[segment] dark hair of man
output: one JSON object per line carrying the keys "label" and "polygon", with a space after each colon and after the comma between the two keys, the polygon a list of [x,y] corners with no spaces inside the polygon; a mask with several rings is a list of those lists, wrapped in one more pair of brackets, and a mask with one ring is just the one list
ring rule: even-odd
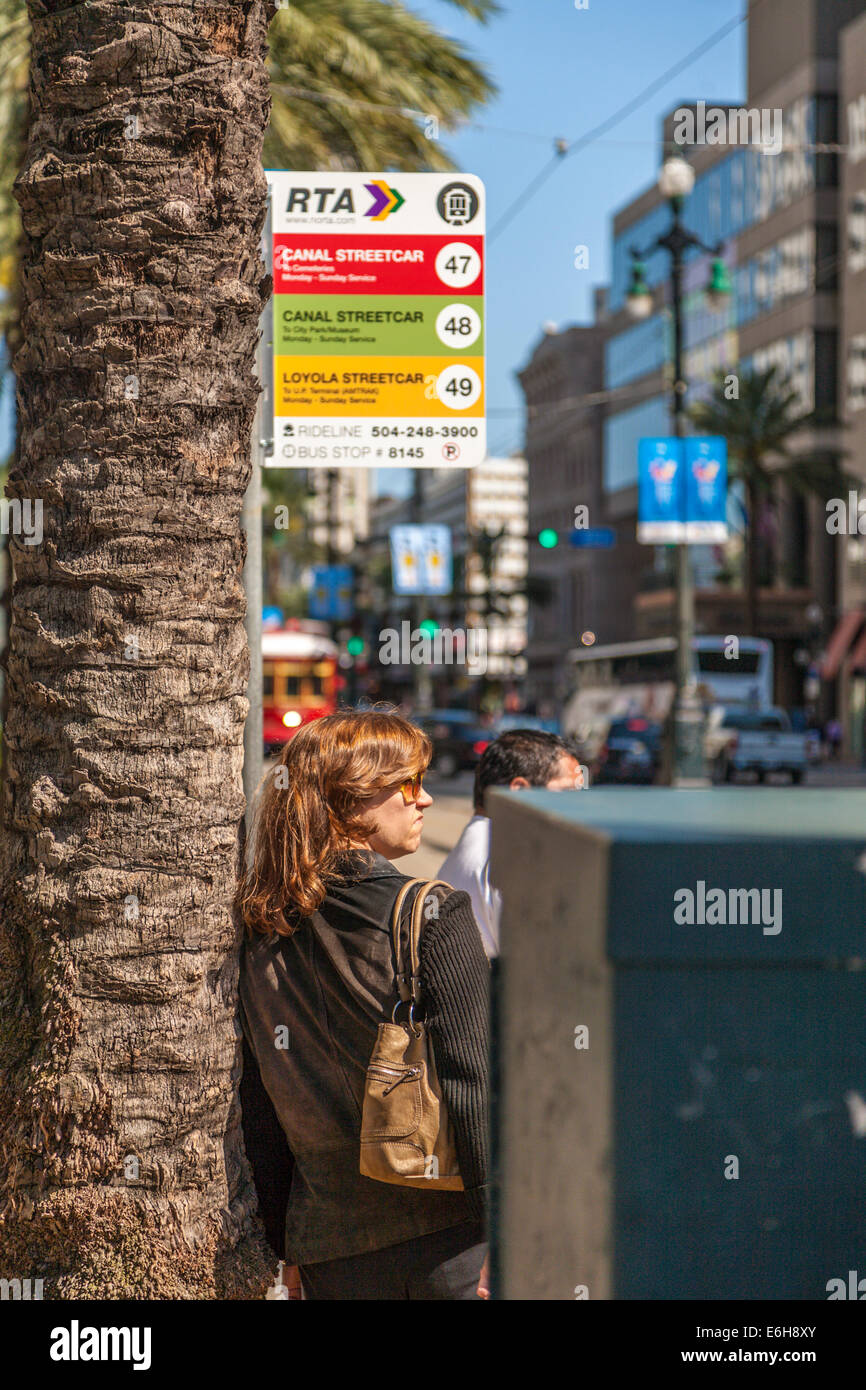
{"label": "dark hair of man", "polygon": [[502,734],[485,749],[476,768],[474,787],[474,803],[476,812],[483,812],[485,790],[492,786],[508,786],[514,778],[523,777],[532,787],[543,787],[556,773],[560,760],[565,756],[575,756],[574,749],[566,740],[550,732],[530,729],[515,729]]}

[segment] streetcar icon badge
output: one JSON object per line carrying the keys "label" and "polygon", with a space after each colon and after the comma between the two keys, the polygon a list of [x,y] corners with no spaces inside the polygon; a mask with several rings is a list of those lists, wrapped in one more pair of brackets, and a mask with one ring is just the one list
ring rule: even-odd
{"label": "streetcar icon badge", "polygon": [[470,185],[459,182],[454,182],[445,186],[438,194],[437,207],[440,215],[447,224],[456,227],[465,226],[473,220],[477,214],[479,206],[478,196]]}

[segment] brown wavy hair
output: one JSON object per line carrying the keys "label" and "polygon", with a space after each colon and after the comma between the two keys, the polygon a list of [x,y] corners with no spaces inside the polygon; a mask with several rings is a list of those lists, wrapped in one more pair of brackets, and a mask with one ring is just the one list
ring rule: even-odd
{"label": "brown wavy hair", "polygon": [[290,936],[301,920],[321,906],[330,883],[344,880],[351,871],[353,843],[371,833],[359,820],[365,801],[381,791],[426,770],[433,750],[427,734],[389,707],[363,711],[344,710],[321,718],[300,729],[283,749],[277,766],[265,777],[252,827],[252,841],[238,885],[237,904],[248,931]]}

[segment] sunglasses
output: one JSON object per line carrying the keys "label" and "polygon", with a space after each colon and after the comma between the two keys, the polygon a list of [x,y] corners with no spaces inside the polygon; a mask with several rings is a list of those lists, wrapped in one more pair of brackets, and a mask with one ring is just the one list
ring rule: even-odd
{"label": "sunglasses", "polygon": [[408,805],[417,800],[422,790],[423,774],[417,774],[412,778],[407,780],[400,784],[400,790],[403,796],[404,804]]}

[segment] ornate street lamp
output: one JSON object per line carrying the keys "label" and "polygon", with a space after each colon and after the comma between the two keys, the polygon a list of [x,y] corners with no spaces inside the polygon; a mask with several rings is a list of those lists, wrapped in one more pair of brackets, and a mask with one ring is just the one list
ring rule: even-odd
{"label": "ornate street lamp", "polygon": [[[667,233],[643,250],[632,248],[632,276],[625,300],[631,317],[645,320],[653,310],[653,296],[646,280],[645,261],[657,250],[667,251],[671,260],[672,313],[674,332],[674,351],[672,401],[673,434],[678,438],[684,435],[684,411],[687,388],[682,365],[682,281],[685,254],[694,247],[714,257],[706,293],[710,307],[716,312],[724,306],[732,289],[729,272],[722,258],[723,242],[710,247],[682,225],[683,202],[695,185],[694,169],[680,154],[672,154],[663,164],[658,181],[659,190],[669,203],[673,220]],[[677,672],[673,730],[672,780],[679,783],[705,780],[702,710],[691,675],[691,645],[694,634],[694,589],[689,545],[683,541],[677,545]]]}

